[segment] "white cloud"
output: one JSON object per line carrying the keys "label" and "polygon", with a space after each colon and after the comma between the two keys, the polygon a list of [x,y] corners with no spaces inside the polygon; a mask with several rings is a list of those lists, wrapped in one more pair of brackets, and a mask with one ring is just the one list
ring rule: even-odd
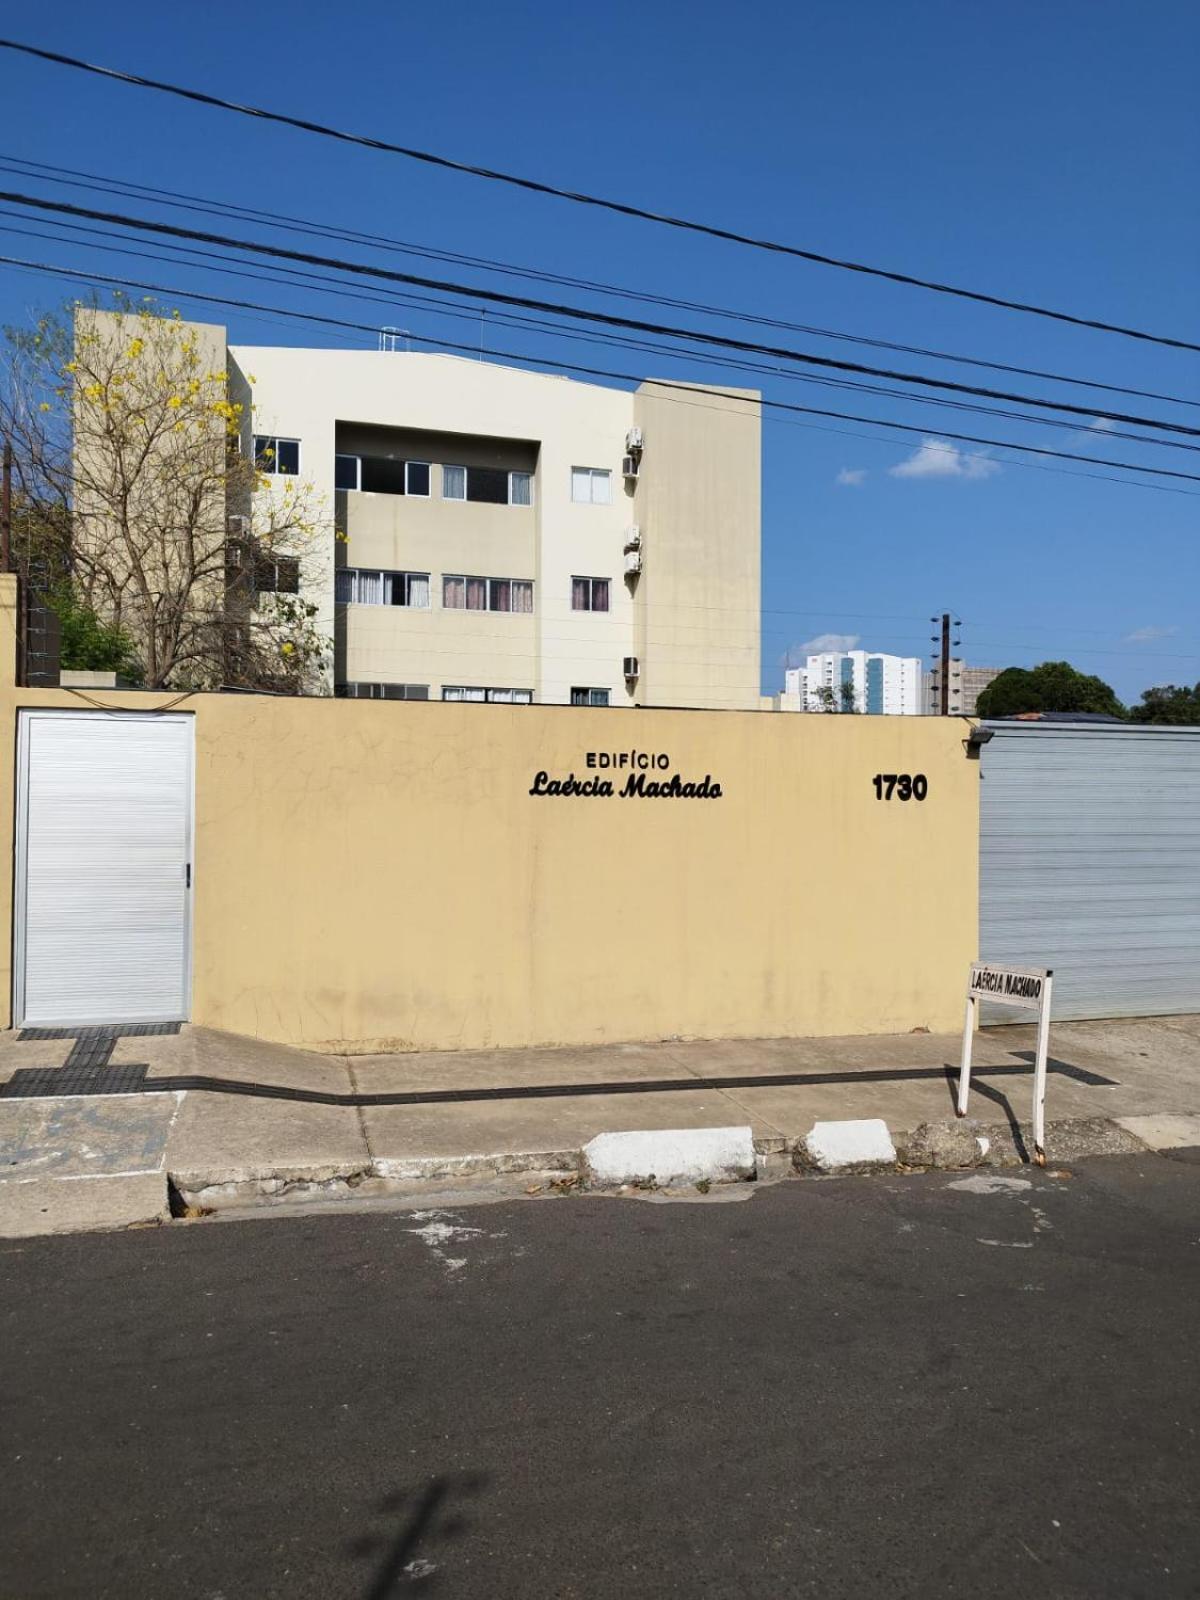
{"label": "white cloud", "polygon": [[812,654],[818,654],[851,650],[857,646],[861,636],[846,634],[826,633],[817,636],[795,647],[795,653],[802,658]]}
{"label": "white cloud", "polygon": [[841,468],[836,476],[835,483],[840,486],[861,486],[867,475],[867,469],[853,469]]}
{"label": "white cloud", "polygon": [[1113,430],[1116,426],[1114,420],[1106,416],[1101,415],[1096,417],[1088,426],[1091,431],[1107,432]]}
{"label": "white cloud", "polygon": [[1155,625],[1148,625],[1126,635],[1122,642],[1133,644],[1150,642],[1170,636],[1178,632],[1178,627],[1174,625],[1159,626]]}
{"label": "white cloud", "polygon": [[982,480],[1000,471],[1000,464],[985,454],[966,452],[943,440],[927,437],[910,457],[888,469],[891,476],[914,479],[953,478],[967,480]]}

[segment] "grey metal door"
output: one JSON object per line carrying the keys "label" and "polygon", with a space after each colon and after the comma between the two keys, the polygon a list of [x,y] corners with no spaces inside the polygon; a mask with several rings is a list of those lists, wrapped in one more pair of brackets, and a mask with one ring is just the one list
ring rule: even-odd
{"label": "grey metal door", "polygon": [[[991,723],[992,738],[981,751],[980,957],[1054,968],[1054,1014],[1060,1018],[1094,1018],[1200,1012],[1200,729],[1087,725]],[[1012,1021],[1012,1014],[984,1008],[984,1021]]]}

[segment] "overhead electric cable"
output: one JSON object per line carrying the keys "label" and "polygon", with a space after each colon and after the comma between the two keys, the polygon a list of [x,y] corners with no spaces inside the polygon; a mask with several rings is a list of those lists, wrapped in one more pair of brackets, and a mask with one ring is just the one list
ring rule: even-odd
{"label": "overhead electric cable", "polygon": [[[749,400],[746,394],[663,379],[646,379],[638,375],[493,349],[488,354],[499,359],[617,381],[679,391],[685,395],[757,404],[774,411],[832,418],[923,436],[937,448],[948,448],[928,439],[930,428],[834,410],[763,398]],[[280,314],[280,309],[220,296],[24,260],[0,255],[0,263],[89,283],[104,283],[255,312]],[[1200,475],[1040,447],[939,429],[938,438],[1021,452],[1025,454],[1111,468],[1123,472],[1200,482]],[[282,313],[306,322],[377,334],[378,324],[364,324],[298,311]],[[406,335],[415,342],[479,357],[478,345],[453,342],[410,333]],[[1128,479],[1103,479],[1142,487],[1158,487]],[[689,403],[704,405],[693,398]]]}
{"label": "overhead electric cable", "polygon": [[[258,282],[310,289],[363,303],[426,310],[434,315],[474,322],[480,313],[459,303],[418,295],[386,295],[364,286],[348,287],[340,280],[281,265],[258,272],[236,257],[167,242],[157,250],[135,248],[123,234],[48,217],[44,226],[87,236],[83,241],[31,227],[8,227],[7,233],[54,243],[85,243],[87,248],[173,265],[195,265],[198,258],[222,274]],[[1096,433],[1095,424],[1042,416],[935,395],[911,394],[902,390],[794,370],[710,353],[703,358],[709,366],[873,396],[1077,432]],[[545,333],[558,338],[661,355],[695,358],[695,351],[614,333],[586,332],[514,313],[494,312],[495,325]],[[1200,444],[1123,431],[1114,427],[1103,430],[1104,438],[1200,453]],[[23,214],[0,207],[0,217],[16,216],[25,221]],[[118,240],[117,245],[95,241]]]}
{"label": "overhead electric cable", "polygon": [[0,157],[0,172],[133,199],[149,199],[163,207],[257,223],[276,228],[482,270],[715,317],[951,363],[1184,406],[1200,407],[1200,400],[938,350],[868,335],[851,333],[576,276],[321,223],[289,215],[144,184],[16,157]]}
{"label": "overhead electric cable", "polygon": [[641,207],[628,202],[594,195],[369,136],[357,134],[311,120],[239,102],[206,92],[89,62],[74,56],[0,37],[1,48],[117,82],[152,90],[204,105],[452,171],[657,224],[896,283],[1173,348],[1200,352],[1200,344],[938,281],[744,233],[736,230]]}
{"label": "overhead electric cable", "polygon": [[[592,323],[688,340],[694,343],[776,357],[826,369],[863,374],[958,393],[1008,401],[1093,418],[1095,408],[881,368],[700,331],[635,319],[595,310],[451,282],[239,238],[8,191],[0,190],[0,200],[45,212],[88,218],[143,232],[193,240],[285,260],[291,260],[391,282],[398,282],[502,305],[538,311]],[[1108,411],[1111,420],[1199,437],[1200,428],[1134,414]]]}

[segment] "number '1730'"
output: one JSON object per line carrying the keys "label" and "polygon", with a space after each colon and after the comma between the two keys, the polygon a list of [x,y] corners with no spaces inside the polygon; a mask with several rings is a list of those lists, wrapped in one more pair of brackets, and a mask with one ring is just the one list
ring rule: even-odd
{"label": "number '1730'", "polygon": [[928,782],[924,773],[906,774],[876,774],[873,780],[876,796],[880,800],[890,800],[894,798],[906,802],[910,800],[924,801],[928,793]]}

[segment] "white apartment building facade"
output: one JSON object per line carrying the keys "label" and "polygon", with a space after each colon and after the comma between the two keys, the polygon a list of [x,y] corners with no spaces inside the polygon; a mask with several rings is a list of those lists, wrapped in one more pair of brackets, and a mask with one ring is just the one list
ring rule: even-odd
{"label": "white apartment building facade", "polygon": [[689,391],[648,381],[631,392],[441,354],[238,346],[227,348],[231,397],[245,406],[245,439],[273,480],[268,493],[303,480],[333,508],[339,533],[324,563],[308,563],[299,582],[333,644],[333,692],[360,697],[750,709],[760,705],[760,403],[756,391]]}
{"label": "white apartment building facade", "polygon": [[892,715],[921,715],[922,661],[917,659],[860,650],[811,654],[803,667],[788,669],[785,675],[785,695],[798,709],[811,712],[829,711]]}

